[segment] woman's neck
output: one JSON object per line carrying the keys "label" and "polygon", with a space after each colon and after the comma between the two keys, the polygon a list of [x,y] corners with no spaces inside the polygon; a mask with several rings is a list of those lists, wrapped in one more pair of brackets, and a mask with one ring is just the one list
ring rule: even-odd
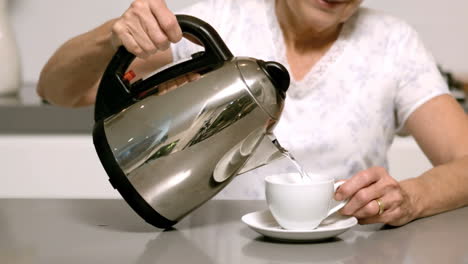
{"label": "woman's neck", "polygon": [[338,37],[342,26],[342,24],[336,25],[326,28],[320,28],[308,25],[296,15],[292,13],[290,9],[286,6],[278,6],[281,5],[287,5],[286,1],[276,1],[276,13],[284,38],[287,49],[300,53],[305,53],[321,51],[326,51],[335,41]]}
{"label": "woman's neck", "polygon": [[302,80],[312,68],[326,53],[337,39],[341,30],[342,24],[326,27],[318,25],[312,25],[306,22],[304,18],[302,20],[300,15],[294,14],[287,5],[287,1],[276,1],[276,13],[284,38],[286,50],[286,55],[292,77],[296,81]]}

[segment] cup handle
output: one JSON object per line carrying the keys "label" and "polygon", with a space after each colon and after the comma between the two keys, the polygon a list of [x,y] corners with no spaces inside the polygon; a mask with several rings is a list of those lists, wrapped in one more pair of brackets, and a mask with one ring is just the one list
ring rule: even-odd
{"label": "cup handle", "polygon": [[[347,204],[348,200],[338,201],[332,199],[332,206],[333,206],[329,211],[327,217],[331,215],[336,212],[342,208]],[[335,193],[339,186],[340,186],[346,181],[339,181],[341,182],[336,182],[334,185],[334,193]]]}

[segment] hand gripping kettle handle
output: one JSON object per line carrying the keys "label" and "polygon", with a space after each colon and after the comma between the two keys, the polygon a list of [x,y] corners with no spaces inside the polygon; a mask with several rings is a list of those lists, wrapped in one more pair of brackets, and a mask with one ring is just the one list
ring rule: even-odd
{"label": "hand gripping kettle handle", "polygon": [[164,82],[187,73],[212,69],[219,67],[225,62],[233,58],[232,54],[214,28],[207,23],[195,17],[186,15],[175,15],[183,33],[191,35],[198,39],[204,45],[205,51],[194,57],[190,60],[182,62],[169,68],[157,73],[143,81],[137,82],[131,85],[124,78],[125,73],[129,66],[136,57],[125,49],[124,45],[120,47],[105,70],[99,86],[96,100],[95,113],[95,122],[100,121],[116,113],[136,101],[139,94],[149,90]]}

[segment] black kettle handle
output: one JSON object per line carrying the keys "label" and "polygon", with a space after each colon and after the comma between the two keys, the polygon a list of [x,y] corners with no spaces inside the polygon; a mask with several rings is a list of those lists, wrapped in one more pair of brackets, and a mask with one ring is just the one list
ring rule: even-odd
{"label": "black kettle handle", "polygon": [[232,54],[214,28],[204,21],[192,16],[186,15],[175,15],[183,33],[186,33],[195,37],[204,45],[205,51],[187,61],[182,62],[162,71],[157,73],[143,81],[130,85],[123,77],[127,69],[135,58],[135,55],[127,51],[125,47],[121,45],[111,60],[104,73],[100,82],[97,94],[95,108],[95,121],[102,120],[120,111],[132,103],[137,100],[136,95],[153,88],[159,84],[187,73],[220,67],[224,62],[233,58]]}

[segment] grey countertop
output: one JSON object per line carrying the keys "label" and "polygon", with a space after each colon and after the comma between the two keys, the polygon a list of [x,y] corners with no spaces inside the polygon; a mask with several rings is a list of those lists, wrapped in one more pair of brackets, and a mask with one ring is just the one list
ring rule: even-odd
{"label": "grey countertop", "polygon": [[35,92],[36,85],[31,83],[29,84],[25,83],[16,96],[0,96],[0,135],[3,134],[90,134],[94,123],[93,116],[93,107],[88,107],[73,109],[60,107],[44,104]]}
{"label": "grey countertop", "polygon": [[163,231],[146,224],[121,200],[69,200],[0,199],[0,263],[43,264],[107,263],[121,264],[178,263],[204,264],[215,263],[404,263],[468,263],[468,207],[416,221],[399,228],[387,228],[381,225],[357,226],[333,239],[314,243],[281,243],[266,239],[243,224],[240,219],[243,214],[265,208],[265,201],[239,201],[217,200],[210,201],[178,223],[174,229]]}

